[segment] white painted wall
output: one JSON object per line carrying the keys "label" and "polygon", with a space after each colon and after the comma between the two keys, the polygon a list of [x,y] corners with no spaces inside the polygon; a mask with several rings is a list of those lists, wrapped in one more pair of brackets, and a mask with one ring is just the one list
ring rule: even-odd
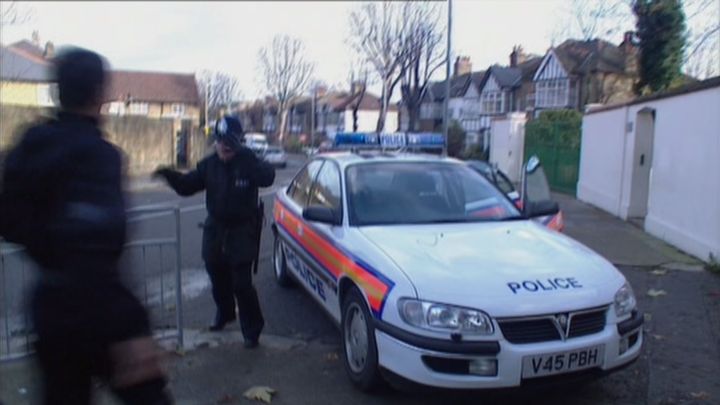
{"label": "white painted wall", "polygon": [[525,125],[526,121],[525,114],[521,113],[512,113],[507,115],[507,119],[497,119],[492,122],[490,141],[490,153],[489,158],[491,163],[496,163],[499,169],[509,176],[511,181],[520,183],[523,160]]}
{"label": "white painted wall", "polygon": [[620,210],[623,187],[622,183],[624,160],[626,109],[622,108],[586,115],[583,120],[580,159],[579,176],[577,194],[579,200],[590,203],[617,216],[622,216]]}
{"label": "white painted wall", "polygon": [[[649,108],[656,111],[649,188],[648,208],[645,224],[646,231],[705,261],[711,253],[720,256],[720,116],[720,87],[586,115],[583,121],[583,128],[578,198],[604,209],[624,219],[636,210],[631,203],[633,165],[638,164],[640,149],[636,148],[637,112]],[[629,122],[633,129],[625,134]]]}

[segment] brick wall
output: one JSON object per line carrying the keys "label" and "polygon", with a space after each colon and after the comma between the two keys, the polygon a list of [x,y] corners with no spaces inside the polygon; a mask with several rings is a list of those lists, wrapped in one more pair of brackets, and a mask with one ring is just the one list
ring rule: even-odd
{"label": "brick wall", "polygon": [[[138,116],[103,116],[106,139],[121,148],[125,153],[128,172],[132,174],[148,173],[159,165],[171,165],[175,163],[176,153],[175,149],[176,135],[174,121],[167,119],[155,119]],[[4,151],[13,145],[23,130],[40,118],[52,114],[52,110],[40,108],[0,105],[0,151]],[[204,146],[204,136],[194,125],[189,125],[190,135],[189,149],[190,162],[196,161],[198,156],[203,156],[207,150]],[[192,140],[196,137],[202,137],[203,141]]]}

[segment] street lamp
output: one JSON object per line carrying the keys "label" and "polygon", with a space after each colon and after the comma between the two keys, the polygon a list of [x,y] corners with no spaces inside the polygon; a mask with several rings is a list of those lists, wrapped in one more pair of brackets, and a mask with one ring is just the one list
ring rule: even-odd
{"label": "street lamp", "polygon": [[316,86],[313,84],[311,92],[311,117],[310,139],[311,137],[310,146],[310,150],[312,151],[314,147],[315,127],[315,104],[316,90]]}
{"label": "street lamp", "polygon": [[444,141],[443,154],[447,156],[448,150],[449,120],[449,115],[448,113],[450,94],[451,66],[450,62],[451,58],[451,53],[452,11],[452,0],[448,0],[447,33],[446,62],[446,76],[445,97],[443,109],[443,125]]}

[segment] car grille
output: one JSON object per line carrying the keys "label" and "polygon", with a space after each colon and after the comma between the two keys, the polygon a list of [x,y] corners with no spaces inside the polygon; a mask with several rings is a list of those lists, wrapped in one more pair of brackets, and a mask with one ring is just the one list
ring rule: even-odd
{"label": "car grille", "polygon": [[601,332],[605,327],[606,320],[605,311],[603,308],[603,310],[578,314],[573,316],[571,319],[570,326],[568,334],[568,338],[583,336]]}
{"label": "car grille", "polygon": [[[499,325],[505,339],[510,342],[516,344],[521,344],[542,342],[558,340],[562,340],[563,336],[557,326],[554,314],[536,317],[519,319],[515,318],[502,319],[498,320]],[[592,310],[582,311],[578,311],[567,314],[569,318],[569,327],[565,329],[568,338],[573,338],[597,333],[601,331],[605,328],[606,320],[606,308]]]}

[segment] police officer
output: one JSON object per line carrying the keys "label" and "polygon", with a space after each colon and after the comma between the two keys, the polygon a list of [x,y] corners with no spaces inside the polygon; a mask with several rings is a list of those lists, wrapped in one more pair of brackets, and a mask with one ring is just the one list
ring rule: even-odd
{"label": "police officer", "polygon": [[261,160],[248,148],[242,145],[243,130],[240,121],[227,115],[216,123],[214,135],[216,152],[198,163],[196,169],[184,174],[168,168],[158,169],[154,174],[163,178],[180,196],[188,196],[206,189],[206,204],[208,215],[204,225],[202,253],[211,282],[213,298],[217,308],[215,319],[209,329],[213,331],[220,331],[230,322],[236,319],[236,304],[246,348],[256,348],[264,322],[255,288],[252,283],[252,263],[257,257],[260,214],[258,210],[258,188],[270,186],[274,182],[275,172],[270,164]]}
{"label": "police officer", "polygon": [[120,281],[118,262],[125,242],[126,218],[122,185],[123,179],[121,156],[118,150],[105,140],[98,124],[106,80],[106,64],[102,57],[90,51],[72,48],[58,53],[54,71],[57,81],[61,108],[57,116],[30,128],[23,135],[18,145],[9,153],[3,166],[0,193],[0,234],[7,240],[24,245],[28,253],[40,266],[39,279],[32,292],[31,311],[34,329],[38,337],[36,348],[43,380],[44,404],[90,404],[93,378],[98,377],[106,381],[122,401],[129,404],[168,404],[172,402],[165,390],[166,381],[158,361],[158,351],[152,339],[147,313],[140,303]]}

